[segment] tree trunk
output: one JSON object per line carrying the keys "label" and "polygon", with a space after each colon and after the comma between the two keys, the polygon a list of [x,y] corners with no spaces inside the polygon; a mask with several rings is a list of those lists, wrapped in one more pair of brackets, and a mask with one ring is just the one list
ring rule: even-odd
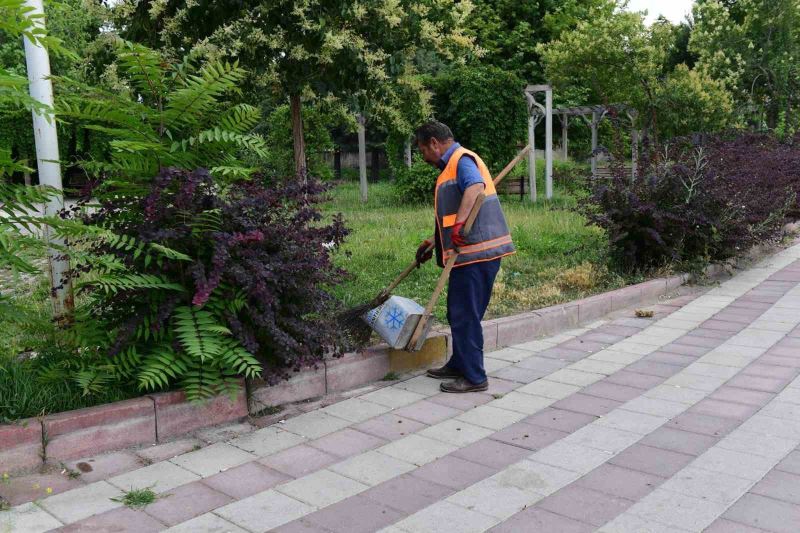
{"label": "tree trunk", "polygon": [[301,112],[301,100],[299,94],[295,94],[290,97],[293,141],[294,155],[294,159],[296,175],[305,178],[307,166],[306,159],[302,117]]}

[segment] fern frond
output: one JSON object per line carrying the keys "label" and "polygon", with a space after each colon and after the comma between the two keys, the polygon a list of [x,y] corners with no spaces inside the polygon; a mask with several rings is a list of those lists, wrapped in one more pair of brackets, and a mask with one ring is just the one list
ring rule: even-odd
{"label": "fern frond", "polygon": [[220,97],[228,92],[237,92],[239,83],[245,76],[245,71],[236,63],[218,62],[208,63],[202,67],[197,75],[189,75],[183,78],[183,87],[169,94],[169,102],[164,112],[164,122],[169,125],[197,126],[217,104]]}
{"label": "fern frond", "polygon": [[91,287],[101,290],[107,295],[113,295],[120,291],[143,290],[147,289],[152,290],[159,289],[180,292],[184,291],[184,287],[179,284],[171,282],[157,275],[145,274],[129,274],[125,275],[109,274],[105,274],[97,277],[97,278],[77,283],[75,288],[82,289]]}
{"label": "fern frond", "polygon": [[182,347],[192,359],[201,363],[216,360],[224,348],[225,335],[229,335],[230,331],[219,323],[213,315],[207,311],[186,306],[182,306],[175,309],[174,315],[175,319],[175,334]]}
{"label": "fern frond", "polygon": [[259,109],[247,104],[239,104],[227,110],[218,123],[222,129],[236,133],[245,133],[251,131],[258,123],[261,117],[261,114]]}
{"label": "fern frond", "polygon": [[119,40],[118,63],[124,73],[139,91],[148,95],[154,100],[158,100],[164,96],[166,89],[164,81],[166,73],[163,66],[165,62],[162,56],[156,51],[140,44],[127,41]]}

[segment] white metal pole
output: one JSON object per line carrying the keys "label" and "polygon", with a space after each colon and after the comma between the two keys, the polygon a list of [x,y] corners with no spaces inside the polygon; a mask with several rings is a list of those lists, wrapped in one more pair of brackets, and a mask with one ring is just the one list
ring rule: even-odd
{"label": "white metal pole", "polygon": [[534,106],[534,96],[526,92],[526,98],[528,102],[528,143],[530,147],[528,154],[528,170],[530,197],[532,202],[537,202],[536,168],[535,133],[536,122],[533,114]]}
{"label": "white metal pole", "polygon": [[552,179],[553,163],[553,128],[552,105],[552,88],[548,87],[545,92],[546,122],[546,148],[545,159],[546,199],[552,199],[553,193],[553,183]]}
{"label": "white metal pole", "polygon": [[[24,44],[30,95],[33,99],[47,106],[47,110],[33,110],[33,123],[39,181],[41,185],[50,187],[56,191],[45,206],[44,212],[46,216],[55,216],[64,206],[63,192],[56,125],[53,110],[53,90],[50,78],[50,65],[48,52],[41,44],[33,42],[25,37]],[[55,319],[61,320],[70,315],[73,308],[72,290],[69,276],[69,260],[62,251],[50,246],[49,251],[49,266],[51,282],[51,292]],[[41,15],[33,19],[35,26],[45,28],[43,4],[42,0],[26,0],[25,4],[33,9],[30,15]],[[64,241],[54,237],[50,228],[45,226],[44,235],[48,243],[63,247]]]}
{"label": "white metal pole", "polygon": [[362,204],[368,202],[368,188],[366,166],[366,152],[365,129],[365,117],[359,113],[358,120],[359,162],[360,192]]}
{"label": "white metal pole", "polygon": [[404,144],[404,159],[406,167],[410,168],[412,164],[412,152],[411,139],[407,139]]}

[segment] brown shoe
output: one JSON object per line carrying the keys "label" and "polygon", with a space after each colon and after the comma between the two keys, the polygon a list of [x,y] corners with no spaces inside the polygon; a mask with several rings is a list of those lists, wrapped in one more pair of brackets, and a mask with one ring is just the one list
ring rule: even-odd
{"label": "brown shoe", "polygon": [[454,369],[445,365],[445,366],[439,368],[431,369],[427,370],[426,375],[433,378],[438,379],[457,379],[462,377],[461,373]]}
{"label": "brown shoe", "polygon": [[447,393],[458,393],[481,392],[488,390],[488,380],[487,380],[480,384],[474,384],[462,377],[452,381],[440,384],[440,391]]}

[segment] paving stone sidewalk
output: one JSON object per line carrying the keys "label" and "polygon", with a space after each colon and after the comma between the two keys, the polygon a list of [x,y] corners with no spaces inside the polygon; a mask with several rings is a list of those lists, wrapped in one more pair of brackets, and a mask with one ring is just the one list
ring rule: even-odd
{"label": "paving stone sidewalk", "polygon": [[[470,532],[579,532],[627,533],[800,531],[800,244],[771,257],[700,296],[656,306],[654,318],[617,318],[553,337],[488,353],[486,363],[491,385],[488,392],[449,396],[438,391],[439,382],[420,375],[254,431],[248,426],[224,428],[208,436],[215,444],[189,451],[190,440],[147,449],[152,464],[142,467],[125,461],[124,453],[96,459],[93,478],[63,481],[56,494],[0,512],[0,531],[263,532],[391,533]],[[116,500],[126,489],[150,487],[162,497],[142,510],[129,509]]]}

